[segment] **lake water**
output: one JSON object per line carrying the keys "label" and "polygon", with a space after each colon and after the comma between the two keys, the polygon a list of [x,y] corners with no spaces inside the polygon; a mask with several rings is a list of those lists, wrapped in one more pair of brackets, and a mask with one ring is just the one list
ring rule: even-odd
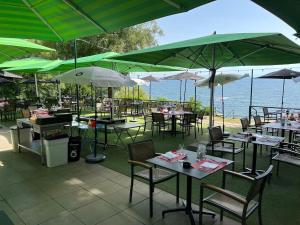
{"label": "lake water", "polygon": [[[248,114],[251,78],[249,77],[225,85],[224,88],[225,114],[226,117],[240,117],[247,116]],[[260,79],[254,78],[253,91],[253,105],[281,107],[282,86],[283,80],[267,79]],[[164,97],[173,100],[179,100],[180,81],[168,80],[162,80],[159,82],[152,82],[152,99],[159,97]],[[291,80],[286,80],[285,85],[284,107],[289,107],[300,108],[300,83],[296,83]],[[197,88],[197,99],[201,101],[205,106],[209,106],[209,89],[204,87]],[[221,112],[221,87],[217,86],[215,89],[215,104],[217,111]],[[194,90],[193,81],[188,81],[187,83],[186,100],[195,95],[194,94]],[[149,92],[149,87],[142,87],[145,91]]]}

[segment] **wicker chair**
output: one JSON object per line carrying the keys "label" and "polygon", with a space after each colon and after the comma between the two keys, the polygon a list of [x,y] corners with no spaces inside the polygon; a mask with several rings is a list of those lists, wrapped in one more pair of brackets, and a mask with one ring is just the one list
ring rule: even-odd
{"label": "wicker chair", "polygon": [[[203,203],[208,204],[220,209],[221,211],[220,216],[220,220],[223,221],[223,212],[225,211],[237,217],[242,220],[242,225],[246,225],[246,221],[249,216],[258,208],[259,225],[262,225],[262,197],[264,189],[267,179],[270,175],[274,166],[270,165],[268,169],[262,174],[253,178],[242,174],[231,171],[225,170],[223,172],[223,179],[222,188],[216,187],[216,186],[204,183],[201,184],[200,193],[200,202],[199,206],[200,210],[199,217],[199,224],[202,225],[202,219]],[[232,176],[249,182],[250,186],[246,196],[244,196],[226,189],[226,175],[230,175]],[[206,189],[214,193],[204,199],[204,190]]]}
{"label": "wicker chair", "polygon": [[[206,110],[201,110],[201,111],[197,113],[197,123],[198,133],[201,128],[201,134],[203,134],[203,122],[205,111]],[[199,126],[200,124],[200,128],[199,130]]]}
{"label": "wicker chair", "polygon": [[272,148],[271,152],[276,154],[272,157],[272,161],[277,161],[277,177],[279,174],[279,167],[280,163],[283,163],[288,164],[294,166],[300,167],[300,145],[298,144],[286,143],[282,143],[281,147],[276,147]]}
{"label": "wicker chair", "polygon": [[269,112],[268,108],[267,107],[263,107],[264,121],[265,122],[269,122],[271,120],[277,120],[277,117],[278,113],[274,112]]}
{"label": "wicker chair", "polygon": [[194,128],[194,136],[196,139],[197,129],[197,114],[191,114],[187,113],[189,114],[184,114],[182,119],[180,123],[178,124],[181,126],[182,130],[182,137],[184,138],[185,133],[188,133],[190,136],[190,132],[191,128]]}
{"label": "wicker chair", "polygon": [[[161,133],[163,128],[164,132],[167,126],[168,128],[169,124],[167,121],[166,121],[163,113],[154,113],[153,111],[152,116],[152,121],[151,126],[152,134],[152,138],[154,133],[154,128],[157,127],[157,130],[160,135]],[[163,131],[163,137],[164,135],[165,131],[164,133]]]}
{"label": "wicker chair", "polygon": [[228,153],[232,154],[232,159],[233,163],[232,166],[232,170],[235,170],[235,155],[240,153],[243,152],[243,168],[245,168],[245,153],[244,148],[240,147],[241,148],[235,147],[235,143],[224,140],[223,134],[222,130],[220,126],[215,126],[217,127],[213,127],[209,128],[209,132],[211,149],[210,148],[213,156],[215,152],[221,152],[222,156],[222,158],[224,153]]}
{"label": "wicker chair", "polygon": [[[146,160],[154,157],[160,154],[155,153],[154,145],[152,140],[147,140],[145,141],[132,143],[128,145],[129,153],[129,158],[128,162],[131,167],[131,182],[130,187],[129,202],[133,201],[132,200],[133,187],[134,183],[134,178],[138,178],[145,181],[149,183],[150,211],[150,217],[153,217],[153,194],[155,185],[157,184],[176,177],[177,182],[176,187],[176,202],[179,203],[179,173],[175,173],[164,169],[158,168],[146,163]],[[135,171],[136,167],[144,168],[141,170]]]}
{"label": "wicker chair", "polygon": [[248,131],[251,129],[256,129],[256,127],[254,126],[250,126],[250,122],[249,122],[248,118],[241,118],[240,121],[241,121],[242,129],[243,132]]}
{"label": "wicker chair", "polygon": [[253,116],[253,117],[255,125],[255,131],[261,133],[262,133],[263,129],[262,131],[262,126],[266,124],[265,122],[262,122],[261,117],[260,115],[257,115]]}

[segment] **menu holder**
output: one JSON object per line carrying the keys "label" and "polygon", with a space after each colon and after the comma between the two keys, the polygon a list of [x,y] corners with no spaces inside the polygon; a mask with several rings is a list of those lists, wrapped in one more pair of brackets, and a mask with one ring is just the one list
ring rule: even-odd
{"label": "menu holder", "polygon": [[166,154],[169,154],[167,153],[163,154],[159,156],[158,157],[158,158],[168,162],[172,162],[170,163],[176,162],[176,161],[185,159],[187,157],[186,154],[179,152],[175,150],[172,150],[174,151],[169,152],[175,156],[171,158],[169,156],[168,158]]}
{"label": "menu holder", "polygon": [[221,169],[227,165],[227,163],[225,162],[218,162],[213,160],[207,159],[198,161],[197,162],[192,164],[192,167],[201,171],[205,173],[212,173],[218,171],[220,169]]}

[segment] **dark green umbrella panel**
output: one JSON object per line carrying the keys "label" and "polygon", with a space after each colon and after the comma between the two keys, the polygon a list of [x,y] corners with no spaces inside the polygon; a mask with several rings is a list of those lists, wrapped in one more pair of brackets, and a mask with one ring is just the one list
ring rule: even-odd
{"label": "dark green umbrella panel", "polygon": [[300,1],[298,0],[251,0],[280,18],[296,30],[296,35],[299,36],[300,32],[300,16],[299,18]]}
{"label": "dark green umbrella panel", "polygon": [[124,0],[8,0],[0,0],[0,36],[9,37],[35,39],[57,41],[64,41],[113,31],[152,20],[170,15],[188,11],[201,5],[211,2],[213,0],[153,0],[149,1],[141,0],[132,0],[128,1]]}

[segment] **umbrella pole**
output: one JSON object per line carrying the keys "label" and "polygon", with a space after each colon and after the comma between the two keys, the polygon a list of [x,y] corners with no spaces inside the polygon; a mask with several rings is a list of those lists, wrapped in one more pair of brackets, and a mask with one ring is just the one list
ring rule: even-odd
{"label": "umbrella pole", "polygon": [[216,69],[210,69],[211,75],[210,80],[209,78],[210,94],[210,103],[209,120],[209,126],[210,128],[213,127],[214,123],[213,119],[214,115],[214,82],[216,73]]}
{"label": "umbrella pole", "polygon": [[[97,109],[96,94],[97,96],[96,89],[94,86],[94,100],[95,98],[94,105],[94,113],[95,113],[94,117],[95,121],[94,136],[94,140],[93,153],[87,155],[85,159],[87,163],[98,163],[105,160],[106,158],[107,157],[103,154],[97,154],[97,148],[98,140],[97,142],[98,137],[97,120],[98,116]],[[93,93],[92,91],[91,95]]]}
{"label": "umbrella pole", "polygon": [[140,99],[140,95],[139,84],[138,87],[138,102]]}
{"label": "umbrella pole", "polygon": [[181,103],[181,96],[182,92],[181,94],[182,90],[182,80],[180,80],[180,105]]}
{"label": "umbrella pole", "polygon": [[151,102],[151,83],[153,82],[150,81],[149,94],[149,98]]}
{"label": "umbrella pole", "polygon": [[[196,112],[196,108],[197,102],[196,104],[197,100],[197,88],[194,84],[194,112]],[[193,82],[196,83],[196,80]]]}
{"label": "umbrella pole", "polygon": [[[77,115],[77,119],[78,123],[80,122],[80,118],[79,103],[79,86],[80,85],[76,84],[76,101],[77,101],[76,105]],[[74,54],[74,67],[76,70],[77,66],[77,46],[76,39],[74,39],[74,47],[73,45],[74,50],[73,48]],[[78,129],[78,133],[80,136],[80,129]]]}
{"label": "umbrella pole", "polygon": [[186,100],[186,90],[187,80],[185,80],[184,91],[184,104]]}
{"label": "umbrella pole", "polygon": [[249,108],[249,112],[248,116],[249,114],[248,120],[249,118],[249,123],[251,124],[252,111],[251,108],[252,110],[252,105],[253,91],[253,68],[251,71],[251,79],[250,94],[250,101]]}
{"label": "umbrella pole", "polygon": [[225,115],[224,100],[224,88],[223,84],[221,84],[222,98],[222,118],[223,122],[222,120],[223,124],[223,128],[222,126],[223,130],[223,134],[225,130]]}
{"label": "umbrella pole", "polygon": [[35,87],[36,95],[38,102],[40,103],[39,95],[38,84],[37,76],[38,75],[34,74],[35,83]]}
{"label": "umbrella pole", "polygon": [[281,106],[281,112],[283,110],[284,102],[285,87],[285,79],[283,79],[282,93]]}

